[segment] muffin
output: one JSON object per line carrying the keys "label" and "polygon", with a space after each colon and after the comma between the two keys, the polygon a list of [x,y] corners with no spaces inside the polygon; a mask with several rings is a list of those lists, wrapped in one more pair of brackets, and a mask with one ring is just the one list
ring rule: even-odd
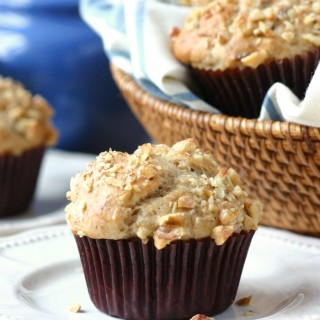
{"label": "muffin", "polygon": [[205,100],[228,115],[255,118],[259,116],[264,96],[272,84],[276,82],[281,82],[288,86],[299,98],[303,98],[305,92],[320,58],[320,0],[314,0],[301,1],[297,0],[216,0],[204,7],[193,9],[187,17],[181,30],[174,28],[171,35],[171,44],[173,53],[180,62],[190,67],[192,73],[202,89]]}
{"label": "muffin", "polygon": [[9,78],[0,77],[0,185],[0,216],[7,216],[19,213],[25,210],[29,205],[33,196],[40,167],[45,148],[54,144],[56,140],[57,134],[50,121],[52,113],[52,109],[44,99],[39,96],[34,96],[23,87],[20,83],[16,82]]}
{"label": "muffin", "polygon": [[207,4],[213,1],[211,0],[179,0],[181,1],[176,1],[180,4],[187,6],[202,6]]}
{"label": "muffin", "polygon": [[261,204],[248,196],[238,174],[231,168],[221,167],[213,159],[211,155],[197,148],[193,140],[187,139],[172,146],[143,144],[133,154],[111,151],[101,153],[94,162],[90,163],[85,170],[71,179],[71,190],[66,194],[70,202],[66,208],[66,219],[77,243],[86,281],[91,299],[98,309],[110,315],[127,319],[187,319],[196,314],[213,314],[220,313],[233,303],[250,243],[257,226]]}

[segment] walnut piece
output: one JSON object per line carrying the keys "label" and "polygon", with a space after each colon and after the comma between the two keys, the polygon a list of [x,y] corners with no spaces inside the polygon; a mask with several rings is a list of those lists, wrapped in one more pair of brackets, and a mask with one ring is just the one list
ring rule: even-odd
{"label": "walnut piece", "polygon": [[207,315],[200,314],[198,314],[194,316],[189,320],[214,320],[214,318],[206,316]]}
{"label": "walnut piece", "polygon": [[194,199],[190,196],[185,195],[185,196],[180,197],[178,200],[178,205],[177,203],[178,208],[192,209],[194,206]]}
{"label": "walnut piece", "polygon": [[309,33],[304,35],[303,34],[302,38],[307,41],[308,41],[316,46],[320,46],[320,36],[317,36],[313,34]]}
{"label": "walnut piece", "polygon": [[167,244],[176,239],[178,239],[182,236],[181,228],[174,226],[169,225],[165,226],[160,226],[154,234],[154,239],[155,245],[159,250],[164,248]]}
{"label": "walnut piece", "polygon": [[241,62],[245,65],[250,67],[255,68],[265,60],[268,55],[266,51],[267,50],[259,50],[261,51],[256,51],[252,53],[241,59]]}
{"label": "walnut piece", "polygon": [[250,296],[247,296],[243,298],[239,299],[235,302],[235,304],[242,307],[246,306],[250,306],[251,304],[252,298],[251,294]]}
{"label": "walnut piece", "polygon": [[81,305],[78,303],[71,303],[69,306],[69,312],[76,313],[78,313],[81,309]]}
{"label": "walnut piece", "polygon": [[212,232],[212,238],[214,238],[217,245],[221,245],[232,235],[234,231],[234,227],[232,226],[218,226],[214,228]]}

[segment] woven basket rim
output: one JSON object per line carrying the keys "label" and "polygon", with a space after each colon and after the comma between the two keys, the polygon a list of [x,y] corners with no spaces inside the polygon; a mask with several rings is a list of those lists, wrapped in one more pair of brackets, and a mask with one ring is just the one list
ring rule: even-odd
{"label": "woven basket rim", "polygon": [[181,139],[192,137],[203,147],[214,153],[218,162],[224,165],[234,167],[250,184],[250,191],[266,203],[265,214],[261,220],[262,224],[307,234],[319,236],[320,225],[319,214],[320,143],[320,128],[309,127],[287,122],[269,121],[261,121],[254,119],[237,118],[224,115],[217,115],[206,112],[191,110],[157,98],[145,91],[134,79],[114,65],[111,65],[111,73],[121,93],[132,111],[153,140],[158,143],[172,144]]}
{"label": "woven basket rim", "polygon": [[182,120],[189,121],[193,119],[204,122],[206,126],[210,126],[216,129],[225,130],[229,133],[233,134],[240,133],[249,136],[254,136],[262,138],[277,139],[291,141],[320,141],[320,128],[313,127],[287,122],[283,122],[268,120],[249,119],[240,117],[233,117],[222,114],[212,114],[208,112],[194,110],[157,98],[146,91],[128,74],[119,68],[114,64],[110,63],[111,72],[116,82],[119,86],[121,90],[128,92],[133,98],[144,103],[147,107],[158,111],[159,112],[174,115]]}

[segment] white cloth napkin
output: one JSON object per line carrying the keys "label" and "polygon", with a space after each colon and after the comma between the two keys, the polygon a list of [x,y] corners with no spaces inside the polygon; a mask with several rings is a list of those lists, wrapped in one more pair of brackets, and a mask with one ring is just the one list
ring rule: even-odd
{"label": "white cloth napkin", "polygon": [[313,127],[320,127],[320,63],[318,66],[308,87],[304,99],[301,101],[294,95],[290,89],[281,83],[275,83],[269,90],[264,100],[259,119],[269,119],[283,121],[287,121]]}
{"label": "white cloth napkin", "polygon": [[[106,53],[111,61],[124,71],[134,77],[144,89],[159,98],[167,100],[193,109],[215,113],[220,113],[217,109],[207,104],[196,94],[197,90],[185,67],[178,62],[172,54],[170,48],[170,33],[173,27],[182,25],[187,14],[191,8],[169,4],[165,1],[149,0],[80,0],[80,12],[84,20],[99,34],[102,39]],[[320,127],[320,63],[307,90],[304,101],[300,101],[287,87],[280,83],[274,84],[269,90],[263,103],[259,119],[284,121],[288,121],[309,126]]]}

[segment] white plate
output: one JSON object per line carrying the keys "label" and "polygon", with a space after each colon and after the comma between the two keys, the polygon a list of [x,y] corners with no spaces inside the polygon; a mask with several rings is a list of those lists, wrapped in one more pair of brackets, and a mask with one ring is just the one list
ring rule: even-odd
{"label": "white plate", "polygon": [[28,229],[32,228],[45,226],[64,222],[64,208],[67,203],[65,195],[69,188],[70,179],[75,173],[84,169],[86,164],[94,159],[94,155],[85,154],[56,150],[47,150],[44,157],[34,198],[30,208],[25,212],[14,217],[0,219],[0,236],[8,235]]}
{"label": "white plate", "polygon": [[[86,287],[74,239],[65,226],[52,226],[23,233],[18,236],[8,237],[0,241],[0,319],[21,320],[71,319],[88,320],[113,319],[96,310],[89,298]],[[244,319],[279,319],[293,320],[298,319],[313,320],[320,319],[320,240],[297,235],[286,232],[268,228],[260,227],[254,237],[246,263],[236,299],[249,295],[253,296],[252,307],[240,307],[233,305],[227,311],[214,318],[218,320]],[[75,314],[68,313],[68,307],[71,302],[76,302],[82,305],[82,312]],[[255,316],[244,316],[245,310],[254,310]]]}

